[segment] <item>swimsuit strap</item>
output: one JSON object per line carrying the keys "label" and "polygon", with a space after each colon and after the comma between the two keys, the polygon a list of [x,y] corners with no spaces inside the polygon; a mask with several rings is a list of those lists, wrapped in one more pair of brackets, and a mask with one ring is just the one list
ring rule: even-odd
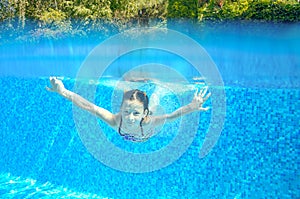
{"label": "swimsuit strap", "polygon": [[[118,132],[120,135],[121,136],[126,140],[134,142],[144,142],[146,141],[151,137],[139,138],[132,135],[128,134],[124,133],[126,134],[121,133],[122,119],[121,117],[120,124],[118,130]],[[142,130],[142,127],[141,128]]]}
{"label": "swimsuit strap", "polygon": [[122,137],[126,140],[134,142],[143,142],[147,141],[150,137],[144,138],[139,138],[129,134],[123,134]]}

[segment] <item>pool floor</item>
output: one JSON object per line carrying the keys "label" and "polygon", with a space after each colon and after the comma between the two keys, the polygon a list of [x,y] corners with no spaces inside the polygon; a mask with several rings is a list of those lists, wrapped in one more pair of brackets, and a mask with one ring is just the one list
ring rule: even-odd
{"label": "pool floor", "polygon": [[[299,169],[299,150],[300,92],[299,88],[250,88],[239,86],[231,86],[225,87],[227,108],[225,124],[221,135],[216,145],[204,159],[199,159],[199,151],[203,142],[209,124],[211,112],[203,113],[199,122],[200,127],[192,144],[188,149],[177,161],[162,169],[148,173],[135,174],[118,171],[102,164],[87,151],[79,136],[74,123],[71,103],[52,93],[47,92],[44,87],[49,84],[47,78],[30,78],[0,77],[2,104],[0,118],[2,122],[0,135],[3,141],[0,147],[0,195],[6,198],[53,198],[67,196],[71,198],[296,198],[300,196]],[[74,82],[66,80],[66,85],[71,89]],[[112,88],[103,86],[104,91],[111,92]]]}

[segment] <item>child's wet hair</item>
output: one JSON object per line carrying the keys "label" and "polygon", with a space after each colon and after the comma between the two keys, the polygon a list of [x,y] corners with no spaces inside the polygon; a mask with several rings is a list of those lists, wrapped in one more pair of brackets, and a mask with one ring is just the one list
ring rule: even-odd
{"label": "child's wet hair", "polygon": [[134,90],[126,91],[123,96],[123,98],[122,105],[125,99],[126,101],[127,99],[131,101],[133,100],[137,100],[143,104],[144,110],[145,111],[147,110],[149,113],[149,101],[148,97],[145,92],[144,92],[140,90],[136,89]]}

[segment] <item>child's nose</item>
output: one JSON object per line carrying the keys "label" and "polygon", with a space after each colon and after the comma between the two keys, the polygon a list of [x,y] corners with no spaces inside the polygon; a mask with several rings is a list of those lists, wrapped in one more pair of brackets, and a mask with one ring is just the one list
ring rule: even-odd
{"label": "child's nose", "polygon": [[129,118],[131,120],[135,119],[134,118],[134,117],[133,113],[130,113]]}

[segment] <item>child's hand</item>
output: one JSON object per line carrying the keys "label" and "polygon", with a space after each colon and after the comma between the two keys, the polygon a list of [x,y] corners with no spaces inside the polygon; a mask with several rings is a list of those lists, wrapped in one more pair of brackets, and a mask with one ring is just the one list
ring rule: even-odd
{"label": "child's hand", "polygon": [[46,86],[46,89],[49,91],[53,92],[62,93],[62,92],[65,88],[61,80],[59,80],[55,77],[51,77],[49,78],[52,88],[50,88]]}
{"label": "child's hand", "polygon": [[201,111],[205,111],[209,110],[209,107],[202,107],[202,106],[207,100],[211,95],[211,93],[207,93],[208,89],[207,85],[206,87],[202,88],[200,91],[198,90],[197,89],[194,95],[194,97],[190,105],[195,109]]}

